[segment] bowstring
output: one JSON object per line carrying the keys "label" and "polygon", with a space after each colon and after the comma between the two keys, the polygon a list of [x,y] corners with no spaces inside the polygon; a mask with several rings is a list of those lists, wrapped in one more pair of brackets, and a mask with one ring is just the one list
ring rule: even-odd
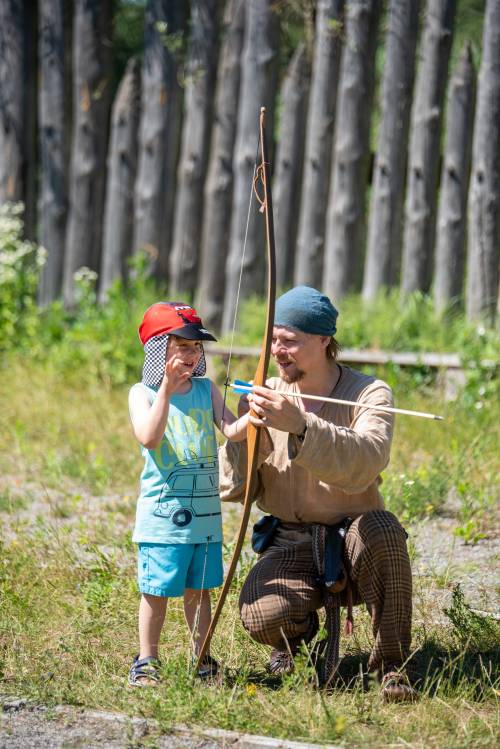
{"label": "bowstring", "polygon": [[[224,395],[221,422],[224,422],[228,390],[230,381],[230,371],[233,351],[237,317],[240,296],[241,292],[244,263],[246,252],[250,220],[253,194],[255,194],[261,204],[260,198],[256,190],[255,183],[258,176],[258,167],[257,163],[260,146],[260,130],[257,141],[256,153],[248,203],[248,208],[244,238],[235,303],[228,360],[224,385]],[[192,636],[192,648],[195,653],[196,643],[195,637],[198,630],[201,613],[201,604],[207,564],[209,536],[207,537],[202,577],[202,586],[195,616]]]}
{"label": "bowstring", "polygon": [[258,167],[257,163],[260,146],[260,130],[257,141],[256,155],[254,161],[254,167],[250,190],[246,224],[237,289],[231,333],[231,337],[224,386],[224,393],[222,415],[221,421],[223,422],[226,408],[227,396],[230,380],[230,371],[233,352],[237,318],[244,266],[251,213],[252,201],[254,194],[258,196],[254,185],[258,175]]}
{"label": "bowstring", "polygon": [[[193,624],[193,629],[191,633],[191,646],[196,660],[197,654],[196,650],[197,634],[199,637],[199,624],[201,616],[201,607],[206,575],[206,570],[208,554],[208,546],[211,536],[207,536],[207,539],[205,543],[205,550],[200,594],[195,614],[195,618]],[[196,663],[195,659],[194,663]]]}

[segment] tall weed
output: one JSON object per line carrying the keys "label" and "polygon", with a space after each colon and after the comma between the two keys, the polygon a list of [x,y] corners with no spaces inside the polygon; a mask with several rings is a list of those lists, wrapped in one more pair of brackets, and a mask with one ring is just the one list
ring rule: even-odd
{"label": "tall weed", "polygon": [[456,585],[453,590],[451,605],[443,610],[453,626],[452,635],[461,647],[465,646],[478,652],[487,652],[496,649],[500,649],[500,623],[490,616],[481,614],[473,610],[466,600],[460,586]]}

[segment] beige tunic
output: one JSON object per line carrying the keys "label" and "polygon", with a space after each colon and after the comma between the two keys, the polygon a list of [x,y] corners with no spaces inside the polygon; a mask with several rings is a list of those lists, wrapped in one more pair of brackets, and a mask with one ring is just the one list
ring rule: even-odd
{"label": "beige tunic", "polygon": [[[384,507],[378,486],[381,482],[380,473],[389,462],[394,419],[393,415],[352,406],[324,403],[317,413],[305,413],[307,431],[303,443],[294,435],[274,429],[263,431],[259,456],[258,480],[254,497],[260,509],[290,523],[305,523],[314,522],[332,524],[347,516],[354,518],[367,511]],[[372,405],[393,406],[391,389],[381,381],[342,365],[340,379],[330,396]],[[226,501],[241,501],[244,495],[246,474],[246,443],[228,443],[219,450],[221,500]],[[272,388],[298,392],[297,384],[288,384],[277,378],[272,378],[266,383]]]}

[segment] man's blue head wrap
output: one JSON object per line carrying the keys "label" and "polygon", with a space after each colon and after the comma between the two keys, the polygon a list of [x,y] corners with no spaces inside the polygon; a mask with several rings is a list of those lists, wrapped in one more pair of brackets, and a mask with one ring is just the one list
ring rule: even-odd
{"label": "man's blue head wrap", "polygon": [[336,332],[336,321],[339,313],[327,296],[313,288],[305,286],[296,286],[284,294],[276,300],[274,323],[277,326],[293,327],[303,332],[312,334],[333,336]]}

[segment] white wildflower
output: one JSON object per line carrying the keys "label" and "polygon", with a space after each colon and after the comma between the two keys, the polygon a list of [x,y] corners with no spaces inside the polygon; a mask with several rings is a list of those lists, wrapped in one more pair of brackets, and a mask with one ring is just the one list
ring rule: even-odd
{"label": "white wildflower", "polygon": [[98,275],[96,272],[85,266],[83,266],[74,273],[74,278],[75,282],[89,283],[97,281]]}

